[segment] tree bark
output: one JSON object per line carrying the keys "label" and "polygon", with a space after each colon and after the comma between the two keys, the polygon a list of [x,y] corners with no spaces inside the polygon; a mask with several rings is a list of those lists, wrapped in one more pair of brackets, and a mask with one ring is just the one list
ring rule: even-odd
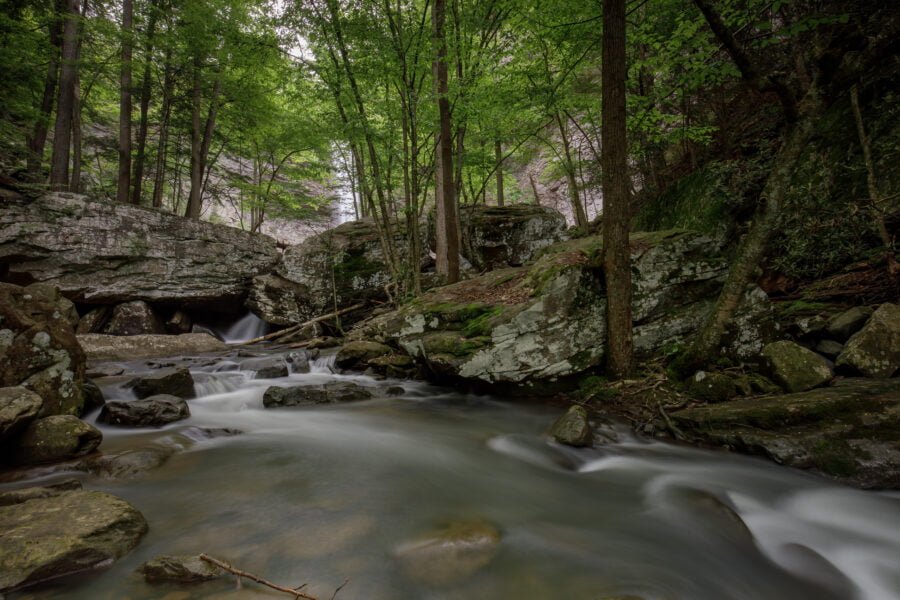
{"label": "tree bark", "polygon": [[152,207],[161,208],[165,181],[165,172],[167,159],[169,124],[172,103],[171,99],[174,85],[174,78],[171,63],[171,50],[167,49],[163,67],[164,71],[162,116],[158,144],[154,177],[154,186],[152,196]]}
{"label": "tree bark", "polygon": [[501,207],[504,206],[504,186],[502,164],[503,160],[502,151],[502,143],[498,138],[495,142],[495,151],[496,173],[497,190],[496,194],[497,198],[497,205]]}
{"label": "tree bark", "polygon": [[[72,172],[70,190],[75,193],[82,193],[81,184],[83,153],[82,99],[80,71],[76,69],[73,97],[72,147]],[[76,54],[76,62],[80,62],[83,43],[83,19],[87,16],[88,0],[83,0],[81,10],[82,23],[79,24],[78,40]]]}
{"label": "tree bark", "polygon": [[131,203],[137,205],[141,204],[144,170],[146,158],[146,142],[148,130],[148,120],[149,106],[152,88],[152,65],[156,24],[158,15],[156,3],[152,2],[149,6],[149,13],[146,33],[145,60],[141,86],[139,126],[136,142],[136,152],[132,180],[133,185]]}
{"label": "tree bark", "polygon": [[62,15],[64,21],[62,39],[60,76],[58,86],[57,112],[54,130],[50,177],[50,188],[55,191],[69,191],[69,167],[74,90],[75,84],[79,11],[79,0],[65,0],[65,9]]}
{"label": "tree bark", "polygon": [[202,205],[202,194],[204,183],[205,164],[207,159],[212,136],[214,132],[218,105],[218,97],[221,90],[221,77],[216,78],[205,125],[201,132],[200,108],[202,103],[199,59],[195,64],[195,70],[192,96],[193,100],[192,115],[191,170],[191,185],[185,217],[199,219]]}
{"label": "tree bark", "polygon": [[435,160],[436,246],[436,271],[444,283],[456,283],[459,279],[459,229],[453,165],[453,140],[448,88],[447,48],[444,29],[446,14],[446,0],[434,0],[432,11],[433,36],[436,54],[433,64],[435,94],[437,101],[439,118],[437,136],[437,149]]}
{"label": "tree bark", "polygon": [[626,123],[626,79],[627,73],[625,39],[626,17],[625,0],[603,0],[602,76],[602,178],[604,207],[603,214],[603,267],[607,296],[607,368],[611,377],[624,378],[633,371],[634,353],[632,326],[630,248],[629,244],[630,192],[627,158]]}
{"label": "tree bark", "polygon": [[59,0],[54,5],[53,19],[49,25],[50,54],[41,103],[38,116],[31,134],[27,140],[28,154],[26,170],[33,179],[38,180],[47,138],[49,122],[55,100],[57,81],[59,76],[60,56],[62,41],[62,33],[65,3]]}
{"label": "tree bark", "polygon": [[122,41],[121,49],[120,98],[118,156],[119,154],[116,201],[122,203],[128,203],[130,199],[131,153],[132,146],[131,133],[132,103],[132,50],[133,0],[123,0],[123,7],[121,31]]}

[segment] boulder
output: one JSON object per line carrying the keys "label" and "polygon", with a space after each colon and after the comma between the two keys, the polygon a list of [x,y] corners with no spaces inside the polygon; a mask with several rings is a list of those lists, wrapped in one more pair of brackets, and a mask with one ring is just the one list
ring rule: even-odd
{"label": "boulder", "polygon": [[25,287],[26,294],[31,295],[34,303],[44,306],[53,306],[55,309],[73,328],[78,326],[80,319],[78,312],[73,302],[64,296],[57,286],[44,283],[35,283]]}
{"label": "boulder", "polygon": [[793,342],[787,341],[780,341],[769,344],[763,349],[762,354],[773,380],[788,392],[800,392],[824,385],[834,377],[830,366],[821,356]]}
{"label": "boulder", "polygon": [[0,388],[0,440],[5,439],[21,431],[32,421],[37,417],[43,405],[42,399],[35,393],[22,386]]}
{"label": "boulder", "polygon": [[836,364],[837,368],[855,372],[867,377],[880,378],[891,378],[900,368],[900,305],[885,303],[878,308],[860,331],[852,336],[837,359]]}
{"label": "boulder", "polygon": [[691,396],[699,400],[710,403],[723,402],[730,399],[736,395],[738,391],[735,381],[730,377],[722,373],[698,371],[691,379],[688,385],[688,391]]}
{"label": "boulder", "polygon": [[263,405],[268,408],[310,406],[320,404],[340,403],[371,399],[374,395],[366,388],[357,384],[346,382],[341,382],[317,386],[297,386],[288,388],[276,387],[269,387],[265,392],[263,398]]}
{"label": "boulder", "polygon": [[36,464],[66,460],[86,455],[96,450],[102,440],[102,433],[91,425],[71,415],[55,415],[33,421],[14,442],[12,454],[13,462],[21,465]]}
{"label": "boulder", "polygon": [[284,358],[277,357],[263,357],[246,360],[241,363],[242,370],[255,371],[255,379],[268,379],[282,377],[286,377],[290,374],[288,364]]}
{"label": "boulder", "polygon": [[834,360],[838,357],[843,350],[844,345],[833,340],[821,340],[814,348],[815,352],[824,356],[829,359]]}
{"label": "boulder", "polygon": [[547,207],[522,204],[500,207],[477,204],[460,210],[460,225],[465,237],[463,256],[478,270],[520,266],[533,259],[539,250],[566,238],[566,218],[557,211]]}
{"label": "boulder", "polygon": [[137,300],[120,304],[115,306],[108,321],[103,330],[104,334],[124,336],[156,334],[165,334],[165,328],[153,309],[145,302]]}
{"label": "boulder", "polygon": [[138,377],[129,384],[138,399],[142,399],[161,394],[175,396],[179,398],[195,398],[194,381],[188,369],[184,368],[171,368]]}
{"label": "boulder", "polygon": [[846,342],[850,337],[861,329],[872,315],[874,311],[871,307],[865,306],[856,306],[835,316],[828,321],[825,326],[825,330],[830,337],[840,342]]}
{"label": "boulder", "polygon": [[388,346],[377,342],[363,341],[353,341],[345,344],[338,352],[335,359],[335,365],[341,369],[352,369],[364,364],[369,360],[391,354],[393,350]]}
{"label": "boulder", "polygon": [[146,520],[135,508],[123,500],[102,492],[77,490],[51,490],[26,500],[8,505],[0,503],[0,593],[33,585],[59,577],[105,566],[121,557],[135,547],[148,528]]}
{"label": "boulder", "polygon": [[82,408],[81,386],[84,380],[85,358],[64,308],[56,298],[45,293],[45,288],[38,288],[43,293],[35,293],[35,287],[25,288],[0,282],[0,387],[23,386],[37,393],[44,400],[40,415],[79,414]]}
{"label": "boulder", "polygon": [[196,556],[160,556],[148,561],[139,567],[138,572],[143,575],[146,581],[151,583],[169,582],[187,584],[212,580],[226,573],[222,570]]}
{"label": "boulder", "polygon": [[235,310],[243,303],[253,277],[273,268],[279,256],[273,238],[199,220],[186,219],[165,211],[124,204],[93,200],[73,194],[55,193],[34,200],[23,198],[0,198],[0,262],[8,265],[10,277],[55,284],[70,300],[91,304],[113,304],[135,300],[162,301],[223,311]]}
{"label": "boulder", "polygon": [[98,417],[98,421],[112,425],[136,427],[158,427],[190,417],[190,411],[186,402],[181,398],[172,395],[160,394],[138,400],[130,401],[110,401],[104,405]]}
{"label": "boulder", "polygon": [[588,417],[587,411],[581,405],[573,405],[568,409],[566,413],[555,422],[551,429],[551,434],[558,443],[576,447],[582,447],[591,446],[593,439],[593,432]]}
{"label": "boulder", "polygon": [[125,360],[201,354],[227,350],[228,346],[214,336],[204,333],[191,333],[179,335],[152,335],[118,336],[94,334],[78,335],[77,340],[88,359],[92,361],[115,360]]}
{"label": "boulder", "polygon": [[461,521],[451,523],[445,526],[423,534],[398,546],[394,551],[394,555],[405,575],[410,579],[418,583],[433,586],[444,586],[455,585],[467,579],[489,564],[498,552],[501,539],[499,531],[489,523],[482,521]]}

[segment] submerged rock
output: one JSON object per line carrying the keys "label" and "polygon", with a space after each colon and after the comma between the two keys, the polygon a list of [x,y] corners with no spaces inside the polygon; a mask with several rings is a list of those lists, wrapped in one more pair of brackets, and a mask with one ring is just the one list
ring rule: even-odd
{"label": "submerged rock", "polygon": [[195,583],[212,580],[224,574],[225,572],[197,556],[190,555],[182,556],[159,556],[145,563],[137,571],[142,574],[147,582],[154,583],[164,582],[187,583]]}
{"label": "submerged rock", "polygon": [[115,425],[137,427],[158,427],[191,417],[188,405],[182,398],[165,394],[158,394],[140,400],[128,401],[110,401],[105,404],[98,417],[99,422]]}
{"label": "submerged rock", "polygon": [[828,383],[834,377],[831,368],[821,356],[793,342],[787,341],[780,341],[769,344],[763,349],[762,354],[770,370],[772,378],[788,392],[802,392]]}
{"label": "submerged rock", "polygon": [[35,393],[25,388],[17,386],[13,387],[0,388],[0,441],[23,430],[27,425],[37,417],[43,404],[42,399]]}
{"label": "submerged rock", "polygon": [[405,575],[415,582],[432,586],[446,586],[456,584],[470,577],[490,563],[498,551],[501,539],[499,531],[489,523],[481,521],[460,521],[424,534],[399,546],[394,553]]}
{"label": "submerged rock", "polygon": [[78,341],[90,361],[141,359],[201,354],[227,350],[228,346],[214,336],[204,333],[193,333],[178,335],[154,335],[118,336],[94,334],[78,335]]}
{"label": "submerged rock", "polygon": [[141,399],[159,395],[169,395],[181,398],[195,398],[194,381],[189,370],[184,368],[166,369],[152,374],[140,376],[132,381],[130,386],[137,397]]}
{"label": "submerged rock", "polygon": [[16,503],[4,506],[0,496],[0,592],[26,587],[59,577],[105,566],[121,557],[135,547],[148,528],[146,520],[136,509],[123,500],[102,492],[75,490],[51,490],[42,487],[42,493]]}
{"label": "submerged rock", "polygon": [[60,461],[83,456],[92,452],[99,446],[102,440],[102,433],[94,427],[72,415],[55,415],[33,421],[15,441],[13,448],[13,459],[16,464],[25,465]]}
{"label": "submerged rock", "polygon": [[593,432],[585,408],[579,405],[574,405],[569,408],[567,412],[556,421],[551,429],[551,434],[558,443],[576,447],[582,447],[591,446],[593,439]]}
{"label": "submerged rock", "polygon": [[266,408],[307,406],[322,404],[350,402],[370,399],[374,396],[367,388],[353,383],[343,382],[327,384],[322,386],[298,386],[286,388],[272,386],[266,390],[263,397],[263,403]]}
{"label": "submerged rock", "polygon": [[868,377],[879,378],[891,378],[900,368],[900,305],[885,303],[876,310],[863,328],[850,339],[836,361],[837,366]]}

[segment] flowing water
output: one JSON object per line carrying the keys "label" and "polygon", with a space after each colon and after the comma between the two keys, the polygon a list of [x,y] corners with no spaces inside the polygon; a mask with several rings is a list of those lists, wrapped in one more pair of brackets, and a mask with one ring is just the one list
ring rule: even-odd
{"label": "flowing water", "polygon": [[227,343],[231,343],[244,342],[265,335],[268,331],[268,324],[257,316],[251,312],[247,312],[244,316],[232,323],[219,327],[213,328],[220,338]]}
{"label": "flowing water", "polygon": [[[192,418],[157,431],[103,427],[105,452],[156,444],[176,445],[180,450],[164,465],[131,480],[84,479],[85,488],[105,490],[131,501],[147,518],[151,530],[136,549],[103,572],[12,597],[16,598],[128,599],[285,598],[289,596],[248,583],[238,590],[232,578],[185,588],[148,586],[132,571],[156,555],[208,553],[290,588],[307,581],[307,592],[325,600],[346,580],[337,600],[489,600],[598,599],[629,594],[649,600],[888,600],[900,597],[900,497],[859,491],[759,460],[621,436],[619,442],[591,450],[576,450],[552,444],[543,433],[561,409],[519,404],[428,385],[331,374],[328,359],[319,359],[311,373],[258,381],[234,357],[192,362],[199,398],[190,401]],[[399,549],[425,532],[455,520],[489,522],[502,533],[495,557],[480,570],[442,585],[422,584],[396,557]],[[370,387],[377,397],[365,402],[311,408],[263,409],[261,397],[269,385],[312,385],[336,380],[351,381]],[[231,428],[244,433],[208,439],[199,428]],[[386,387],[400,384],[406,389],[403,397],[387,397]],[[106,386],[107,397],[129,395],[119,386]]]}

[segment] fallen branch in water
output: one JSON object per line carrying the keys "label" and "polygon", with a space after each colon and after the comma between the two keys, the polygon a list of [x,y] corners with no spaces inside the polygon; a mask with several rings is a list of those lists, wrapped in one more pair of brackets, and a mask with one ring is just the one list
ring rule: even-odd
{"label": "fallen branch in water", "polygon": [[289,327],[285,329],[262,336],[236,344],[236,346],[242,346],[265,341],[274,340],[291,335],[295,333],[304,327],[336,317],[365,307],[366,303],[360,303],[350,307],[317,317],[300,324]]}
{"label": "fallen branch in water", "polygon": [[[278,585],[268,581],[256,575],[238,569],[227,563],[204,554],[200,554],[199,558],[206,562],[241,578],[246,578],[275,590],[283,592],[294,596],[295,600],[317,600],[316,597],[306,594],[301,591],[307,584],[303,584],[295,588],[289,588]],[[338,588],[335,594],[346,584],[346,582]]]}

